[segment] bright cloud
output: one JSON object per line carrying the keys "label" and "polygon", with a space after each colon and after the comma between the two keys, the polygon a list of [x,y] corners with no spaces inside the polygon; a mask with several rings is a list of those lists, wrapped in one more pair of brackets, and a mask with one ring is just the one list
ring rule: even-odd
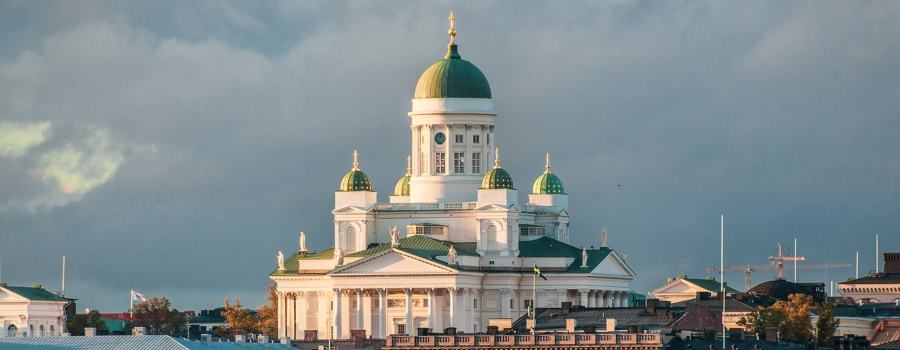
{"label": "bright cloud", "polygon": [[29,123],[0,122],[0,157],[19,157],[25,154],[28,150],[45,142],[47,136],[47,132],[51,126],[51,122]]}
{"label": "bright cloud", "polygon": [[66,144],[63,148],[55,149],[41,155],[38,168],[34,171],[44,180],[56,184],[61,191],[66,194],[83,194],[108,181],[115,173],[119,166],[125,160],[121,149],[112,144],[106,131],[99,128],[80,145],[72,144]]}

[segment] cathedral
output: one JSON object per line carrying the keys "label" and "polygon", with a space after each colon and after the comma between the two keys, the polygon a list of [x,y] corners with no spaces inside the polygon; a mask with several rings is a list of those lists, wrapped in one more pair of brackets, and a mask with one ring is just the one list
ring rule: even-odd
{"label": "cathedral", "polygon": [[447,54],[424,71],[416,84],[410,113],[411,153],[405,175],[396,184],[388,202],[379,202],[371,181],[363,171],[354,152],[352,170],[344,176],[334,196],[334,247],[310,253],[301,232],[300,248],[287,258],[279,251],[279,267],[269,275],[278,288],[278,336],[299,339],[308,337],[346,339],[364,330],[366,337],[384,338],[391,334],[416,334],[418,327],[440,332],[449,327],[465,333],[484,332],[491,322],[505,323],[527,314],[530,307],[559,307],[562,301],[591,308],[625,306],[631,280],[636,276],[622,257],[604,243],[598,250],[570,246],[568,196],[560,178],[551,172],[549,154],[543,173],[537,172],[526,203],[520,203],[512,175],[502,168],[498,140],[494,138],[495,116],[489,82],[476,66],[461,58],[455,39],[454,17],[451,13]]}

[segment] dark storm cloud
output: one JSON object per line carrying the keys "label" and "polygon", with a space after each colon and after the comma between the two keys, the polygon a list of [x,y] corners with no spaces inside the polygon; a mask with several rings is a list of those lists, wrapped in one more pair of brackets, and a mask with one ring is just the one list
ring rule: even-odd
{"label": "dark storm cloud", "polygon": [[[86,6],[64,3],[5,4],[0,19],[7,29],[0,36],[0,117],[9,125],[52,125],[46,139],[18,155],[1,157],[0,257],[4,283],[59,285],[59,256],[67,255],[69,291],[87,307],[119,311],[128,289],[170,297],[179,308],[212,308],[226,298],[243,297],[248,305],[259,304],[278,250],[295,250],[299,231],[307,232],[310,249],[326,249],[332,241],[331,205],[340,177],[350,169],[354,148],[383,202],[404,171],[408,150],[410,97],[419,74],[445,52],[448,11],[456,11],[461,55],[481,68],[491,83],[497,110],[497,143],[523,197],[543,168],[543,153],[551,152],[553,168],[570,193],[573,245],[599,245],[601,228],[608,227],[612,248],[627,252],[638,277],[632,287],[642,293],[680,272],[678,256],[686,256],[690,275],[706,275],[705,268],[718,266],[719,214],[726,214],[728,265],[764,264],[778,242],[800,239],[800,252],[812,262],[849,262],[860,249],[864,272],[873,267],[874,234],[881,234],[883,250],[898,250],[898,118],[898,6],[893,3],[790,3],[604,2],[573,5],[511,2],[417,3],[280,3],[269,6],[218,2],[133,4],[101,1]],[[78,197],[53,198],[60,185],[35,173],[46,154],[69,148],[118,160],[111,176],[97,177]],[[844,280],[853,271],[802,272],[804,280]],[[99,163],[71,162],[67,170],[93,174],[105,168]],[[737,273],[726,279],[738,288],[743,280]]]}

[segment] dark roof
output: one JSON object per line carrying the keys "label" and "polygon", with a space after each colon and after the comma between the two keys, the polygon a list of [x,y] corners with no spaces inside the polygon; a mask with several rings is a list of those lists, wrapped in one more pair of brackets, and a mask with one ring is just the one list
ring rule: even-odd
{"label": "dark roof", "polygon": [[[713,279],[682,278],[680,278],[686,281],[696,285],[699,287],[711,292],[716,292],[720,291],[721,287],[720,282]],[[726,293],[738,293],[739,291],[734,289],[730,287],[725,282],[725,287]]]}
{"label": "dark roof", "polygon": [[33,301],[71,301],[76,299],[62,297],[52,292],[46,290],[40,287],[27,287],[5,286],[4,288],[20,296]]}
{"label": "dark roof", "polygon": [[[689,304],[695,307],[707,307],[714,311],[721,311],[722,307],[722,301],[717,299],[697,300],[691,299],[671,304],[671,308],[687,308]],[[756,308],[752,305],[732,298],[726,298],[725,303],[725,307],[726,311],[748,311]]]}
{"label": "dark roof", "polygon": [[[641,326],[650,329],[673,325],[681,314],[670,311],[666,314],[660,315],[648,313],[646,308],[630,307],[626,308],[572,308],[568,314],[562,314],[562,308],[537,308],[537,329],[566,329],[566,319],[576,319],[577,328],[581,329],[585,326],[594,326],[599,330],[606,329],[606,319],[616,319],[617,329],[624,329],[630,326]],[[525,327],[527,315],[516,320],[513,324],[513,328]]]}
{"label": "dark roof", "polygon": [[876,349],[877,349],[900,350],[900,340],[896,340],[894,341],[893,341],[874,346],[871,348]]}
{"label": "dark roof", "polygon": [[777,279],[761,283],[747,290],[747,293],[754,293],[771,297],[777,300],[788,301],[791,294],[804,294],[812,296],[814,301],[818,303],[823,301],[823,295],[811,292],[807,289],[796,283],[790,282],[783,279]]}
{"label": "dark roof", "polygon": [[900,271],[894,271],[896,272],[883,273],[871,274],[868,276],[856,279],[851,279],[844,282],[838,283],[841,284],[889,284],[900,283]]}
{"label": "dark roof", "polygon": [[[722,342],[721,338],[717,339],[694,339],[686,341],[676,337],[669,342],[667,350],[686,350],[690,349],[697,350],[705,350],[712,349],[721,350],[722,346]],[[757,345],[760,350],[784,350],[793,349],[786,346],[782,346],[776,343],[771,343],[761,340],[745,338],[743,341],[731,341],[726,339],[726,349],[731,349],[732,345],[736,346],[738,350],[754,350]]]}

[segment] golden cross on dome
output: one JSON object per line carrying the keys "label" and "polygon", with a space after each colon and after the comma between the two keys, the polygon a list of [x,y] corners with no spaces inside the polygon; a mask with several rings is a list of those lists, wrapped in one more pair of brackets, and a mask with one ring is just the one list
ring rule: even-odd
{"label": "golden cross on dome", "polygon": [[448,30],[448,34],[451,38],[450,46],[451,45],[455,45],[455,41],[454,41],[456,34],[455,26],[454,26],[456,18],[455,19],[454,15],[452,11],[449,18],[450,22],[450,29]]}
{"label": "golden cross on dome", "polygon": [[499,148],[495,148],[495,168],[500,168],[499,161]]}
{"label": "golden cross on dome", "polygon": [[352,170],[357,171],[359,170],[358,165],[358,155],[357,150],[354,150],[353,154],[354,158],[353,166],[354,166]]}
{"label": "golden cross on dome", "polygon": [[547,153],[546,158],[546,169],[545,173],[550,173],[550,160],[549,153]]}

